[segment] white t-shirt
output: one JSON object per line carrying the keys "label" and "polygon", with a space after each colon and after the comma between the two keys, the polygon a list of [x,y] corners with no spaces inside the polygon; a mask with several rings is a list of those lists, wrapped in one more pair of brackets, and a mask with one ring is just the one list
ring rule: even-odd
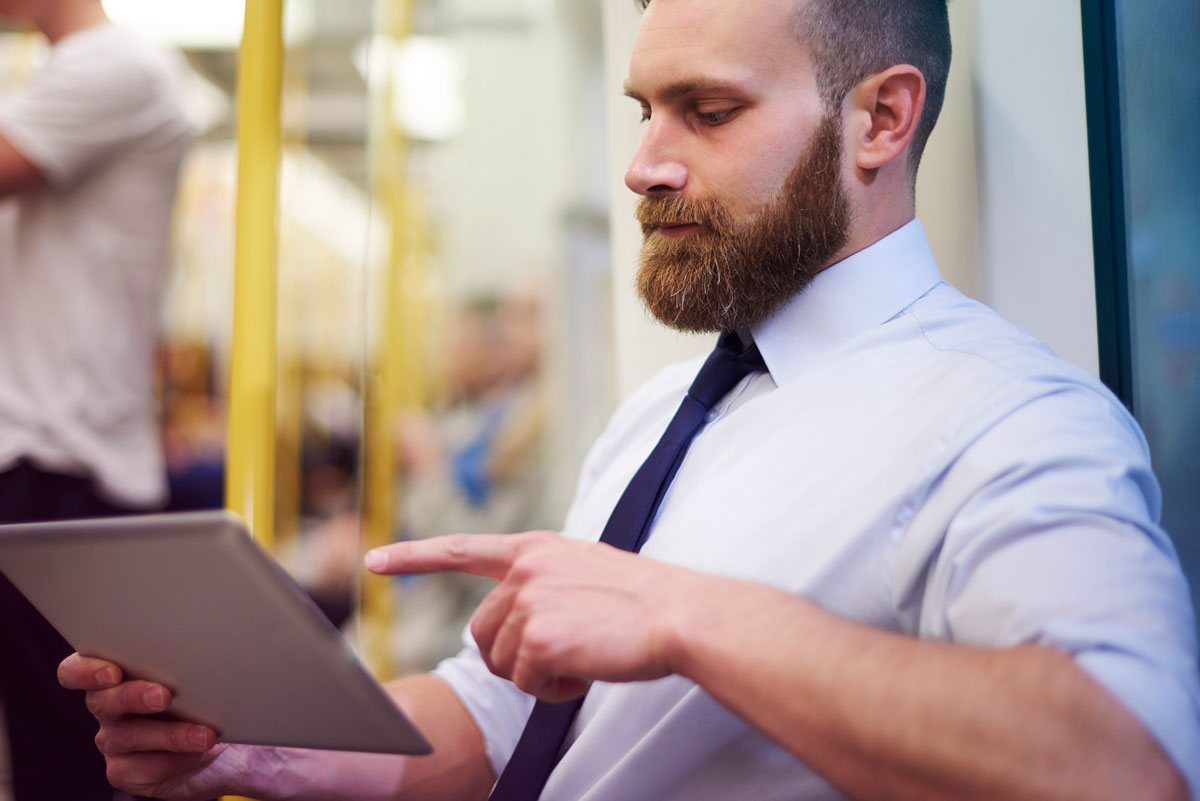
{"label": "white t-shirt", "polygon": [[[980,646],[1049,645],[1063,650],[1126,705],[1172,755],[1200,800],[1200,686],[1191,600],[1171,544],[1158,526],[1159,493],[1138,426],[1110,393],[1085,371],[1064,363],[1034,339],[942,282],[919,223],[913,223],[818,275],[812,286],[752,333],[770,371],[749,376],[713,409],[667,492],[642,553],[646,557],[794,591],[849,620],[917,638]],[[541,801],[830,801],[843,796],[808,767],[680,676],[656,682],[592,685],[571,734],[572,745],[550,777]],[[595,541],[623,490],[670,421],[701,360],[669,368],[626,400],[590,453],[563,533]],[[530,698],[489,673],[472,644],[461,655],[438,666],[483,730],[489,756],[498,772],[508,761],[532,705]]]}
{"label": "white t-shirt", "polygon": [[170,224],[179,169],[191,135],[181,106],[178,57],[150,46],[115,25],[105,24],[69,34],[52,47],[48,60],[22,89],[0,100],[0,134],[39,169],[50,186],[0,199],[0,471],[25,456],[47,470],[90,476],[103,496],[126,506],[149,506],[164,500],[165,484],[153,389],[153,365],[163,283],[168,264]]}

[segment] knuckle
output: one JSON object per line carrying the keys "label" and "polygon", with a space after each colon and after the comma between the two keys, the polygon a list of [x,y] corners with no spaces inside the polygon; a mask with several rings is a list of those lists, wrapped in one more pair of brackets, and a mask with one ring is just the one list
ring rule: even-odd
{"label": "knuckle", "polygon": [[464,561],[469,557],[470,549],[469,535],[463,534],[452,534],[446,536],[443,541],[445,552],[459,562]]}
{"label": "knuckle", "polygon": [[481,654],[488,669],[491,673],[501,678],[510,678],[510,672],[505,669],[505,667],[496,660],[493,653],[489,651]]}
{"label": "knuckle", "polygon": [[523,641],[524,649],[528,657],[541,664],[549,664],[554,658],[557,652],[557,639],[552,631],[546,626],[534,623],[527,626]]}
{"label": "knuckle", "polygon": [[102,751],[107,754],[126,754],[141,750],[139,739],[128,723],[115,722],[103,725],[101,731],[105,736]]}
{"label": "knuckle", "polygon": [[519,534],[509,535],[515,539],[515,551],[518,559],[524,558],[543,550],[557,542],[561,542],[561,537],[556,533],[548,531],[532,531]]}
{"label": "knuckle", "polygon": [[532,612],[538,605],[541,594],[535,585],[527,584],[515,593],[513,600],[513,607],[518,613],[528,614]]}
{"label": "knuckle", "polygon": [[544,681],[539,673],[525,660],[521,660],[516,664],[511,681],[522,691],[530,694],[537,695],[538,690],[544,685]]}
{"label": "knuckle", "polygon": [[104,701],[103,694],[98,691],[90,691],[85,694],[85,705],[89,712],[95,717],[99,717],[103,711],[104,707]]}
{"label": "knuckle", "polygon": [[491,626],[487,624],[486,620],[477,613],[471,617],[469,625],[470,631],[473,638],[482,652],[490,649],[491,644],[495,637],[494,631]]}
{"label": "knuckle", "polygon": [[481,644],[481,640],[483,636],[483,626],[479,619],[478,614],[473,614],[469,621],[468,627],[471,635],[477,645]]}
{"label": "knuckle", "polygon": [[534,554],[526,553],[515,560],[509,570],[507,577],[509,580],[521,583],[526,583],[536,577],[540,569],[540,562]]}

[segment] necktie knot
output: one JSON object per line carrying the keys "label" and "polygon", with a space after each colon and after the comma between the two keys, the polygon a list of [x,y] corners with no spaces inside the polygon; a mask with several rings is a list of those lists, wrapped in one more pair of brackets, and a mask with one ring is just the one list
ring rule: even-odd
{"label": "necktie knot", "polygon": [[707,359],[688,390],[689,395],[709,410],[743,378],[751,373],[765,371],[766,366],[756,344],[743,350],[737,334],[728,332],[721,335],[716,347]]}

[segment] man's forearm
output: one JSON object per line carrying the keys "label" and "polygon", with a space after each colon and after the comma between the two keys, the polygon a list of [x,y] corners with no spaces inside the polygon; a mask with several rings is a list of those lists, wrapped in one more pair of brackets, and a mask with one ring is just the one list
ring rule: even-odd
{"label": "man's forearm", "polygon": [[417,757],[265,747],[245,749],[244,784],[229,791],[250,795],[264,801],[317,801],[352,798],[356,801],[443,801],[447,799],[486,799],[494,780],[479,731],[453,691],[441,680],[432,676],[412,676],[388,684],[389,693],[429,739],[435,751],[430,755]]}
{"label": "man's forearm", "polygon": [[832,616],[801,598],[741,582],[707,579],[702,592],[686,594],[694,602],[674,613],[669,646],[675,668],[740,716],[775,739],[852,796],[861,799],[1130,799],[1187,799],[1182,778],[1157,743],[1130,713],[1065,655],[1046,648],[984,649],[921,641],[864,627]]}

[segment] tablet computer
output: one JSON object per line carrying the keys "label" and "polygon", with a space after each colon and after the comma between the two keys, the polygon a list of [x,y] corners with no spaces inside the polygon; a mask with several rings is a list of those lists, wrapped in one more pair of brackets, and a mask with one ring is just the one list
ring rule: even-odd
{"label": "tablet computer", "polygon": [[116,662],[132,677],[153,680],[171,688],[175,696],[167,715],[210,725],[224,742],[404,754],[430,753],[429,744],[354,656],[346,642],[287,573],[252,541],[238,517],[227,510],[0,526],[0,569],[79,653]]}

